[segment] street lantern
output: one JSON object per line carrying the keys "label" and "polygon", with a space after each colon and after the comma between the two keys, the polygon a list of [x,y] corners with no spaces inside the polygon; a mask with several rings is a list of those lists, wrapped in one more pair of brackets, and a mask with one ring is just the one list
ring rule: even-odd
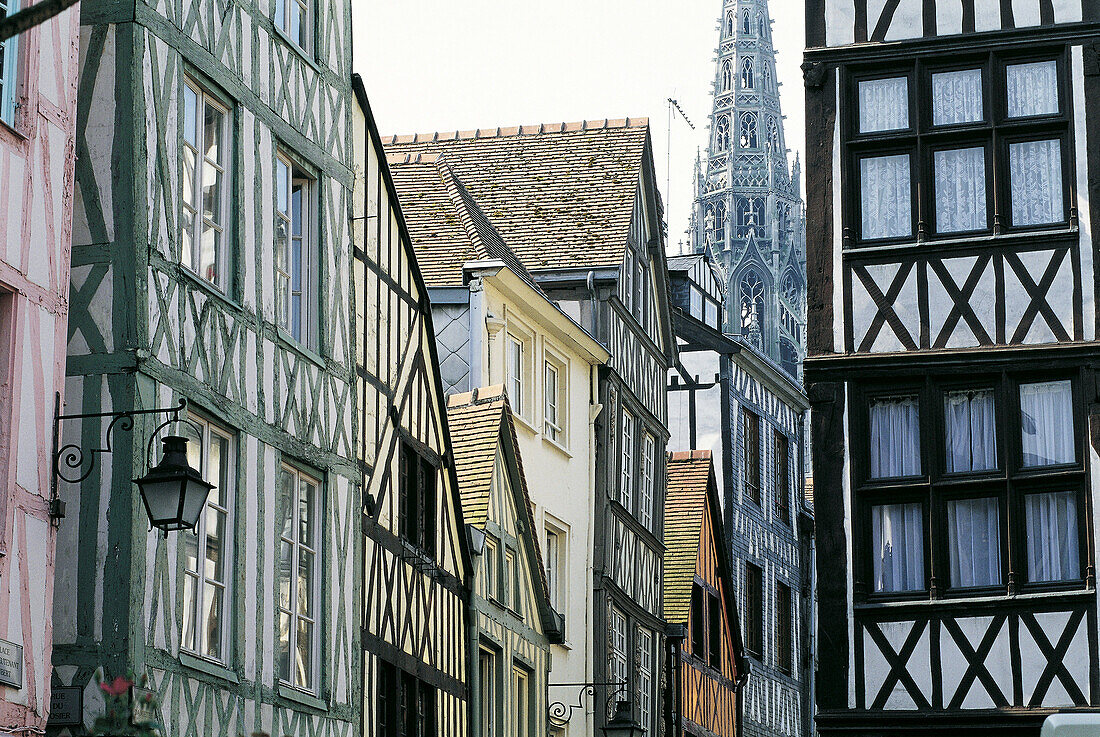
{"label": "street lantern", "polygon": [[632,717],[630,701],[617,701],[615,714],[612,720],[602,727],[605,737],[642,737],[644,730]]}
{"label": "street lantern", "polygon": [[163,440],[163,455],[160,463],[141,478],[133,481],[139,488],[151,525],[161,530],[166,534],[171,531],[195,528],[210,491],[216,486],[201,478],[201,474],[189,465],[187,458],[187,438],[178,436],[164,436]]}

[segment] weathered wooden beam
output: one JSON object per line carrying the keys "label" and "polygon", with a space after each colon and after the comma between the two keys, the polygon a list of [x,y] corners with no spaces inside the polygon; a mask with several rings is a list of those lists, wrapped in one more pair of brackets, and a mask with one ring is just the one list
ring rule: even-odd
{"label": "weathered wooden beam", "polygon": [[30,29],[54,17],[75,4],[78,0],[42,0],[36,3],[0,20],[0,42],[5,41]]}

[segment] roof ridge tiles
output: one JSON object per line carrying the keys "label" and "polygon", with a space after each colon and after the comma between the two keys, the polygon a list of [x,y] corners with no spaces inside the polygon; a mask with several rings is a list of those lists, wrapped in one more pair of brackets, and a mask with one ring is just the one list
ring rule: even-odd
{"label": "roof ridge tiles", "polygon": [[626,128],[643,128],[649,125],[649,117],[636,117],[593,119],[569,122],[554,122],[535,124],[525,124],[507,127],[481,128],[469,130],[440,131],[405,134],[392,134],[382,137],[387,145],[424,143],[451,140],[501,138],[528,135],[538,135],[548,133],[565,133]]}

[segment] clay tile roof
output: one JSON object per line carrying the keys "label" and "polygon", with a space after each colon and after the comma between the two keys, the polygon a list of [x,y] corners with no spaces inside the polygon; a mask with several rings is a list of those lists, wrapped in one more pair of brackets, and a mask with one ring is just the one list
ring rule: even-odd
{"label": "clay tile roof", "polygon": [[[625,248],[649,134],[647,117],[530,125],[474,131],[390,136],[385,139],[387,151],[394,154],[443,153],[446,161],[490,223],[528,269],[618,266]],[[398,183],[411,231],[423,213],[409,211],[410,191]]]}
{"label": "clay tile roof", "polygon": [[668,464],[668,489],[665,508],[664,605],[663,613],[667,622],[687,624],[690,616],[691,593],[698,555],[708,488],[712,475],[711,454],[709,450],[670,452]]}

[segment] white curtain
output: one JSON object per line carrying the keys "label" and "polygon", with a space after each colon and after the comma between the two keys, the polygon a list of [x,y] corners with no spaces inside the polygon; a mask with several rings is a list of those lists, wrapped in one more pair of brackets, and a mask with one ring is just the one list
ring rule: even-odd
{"label": "white curtain", "polygon": [[1054,60],[1031,63],[1008,65],[1006,69],[1007,101],[1008,117],[1022,117],[1052,114],[1056,114],[1059,110],[1058,77],[1057,64]]}
{"label": "white curtain", "polygon": [[1069,491],[1032,494],[1025,496],[1025,509],[1028,558],[1028,581],[1033,582],[1073,580],[1081,577],[1078,537],[1076,493]]}
{"label": "white curtain", "polygon": [[997,465],[995,410],[992,390],[948,392],[945,396],[946,455],[946,471],[951,472],[979,471],[995,469]]}
{"label": "white curtain", "polygon": [[997,498],[951,500],[947,503],[950,574],[951,587],[973,587],[1001,585],[1000,557],[999,504]]}
{"label": "white curtain", "polygon": [[1071,383],[1067,380],[1020,385],[1023,463],[1029,467],[1071,463],[1075,461],[1075,444],[1074,439]]}
{"label": "white curtain", "polygon": [[1017,226],[1055,223],[1064,220],[1062,166],[1060,140],[1050,139],[1009,144],[1010,182],[1012,206],[1012,224]]}
{"label": "white curtain", "polygon": [[915,396],[877,400],[872,403],[870,411],[871,425],[871,477],[876,478],[901,477],[919,475],[921,471],[918,400]]}
{"label": "white curtain", "polygon": [[876,505],[871,508],[872,524],[873,586],[875,592],[905,591],[925,589],[924,574],[922,511],[920,503]]}
{"label": "white curtain", "polygon": [[904,77],[861,81],[858,88],[859,104],[859,129],[861,133],[868,133],[904,129],[909,127],[908,79]]}
{"label": "white curtain", "polygon": [[972,69],[932,74],[932,85],[933,125],[949,125],[983,121],[982,69]]}
{"label": "white curtain", "polygon": [[889,156],[864,158],[860,160],[861,186],[862,233],[863,239],[874,239],[910,236],[912,229],[910,158],[907,153]]}
{"label": "white curtain", "polygon": [[935,151],[934,157],[937,231],[941,233],[979,230],[987,228],[987,212],[985,151],[983,147]]}

